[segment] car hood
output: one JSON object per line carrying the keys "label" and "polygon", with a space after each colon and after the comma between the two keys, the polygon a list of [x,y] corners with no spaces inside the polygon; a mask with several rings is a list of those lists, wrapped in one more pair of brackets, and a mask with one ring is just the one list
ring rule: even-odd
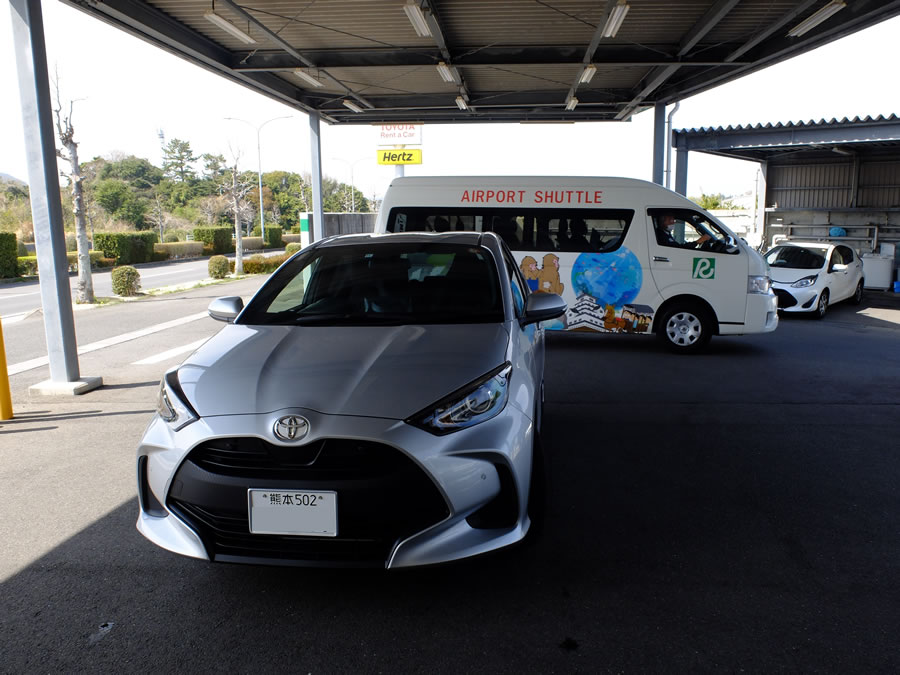
{"label": "car hood", "polygon": [[353,327],[227,326],[183,363],[178,376],[186,397],[200,416],[266,413],[296,406],[330,414],[404,419],[505,362],[509,336],[503,324],[492,324],[373,326]]}
{"label": "car hood", "polygon": [[770,277],[773,282],[790,284],[804,277],[823,274],[822,268],[816,269],[800,269],[776,267],[777,268],[770,268]]}

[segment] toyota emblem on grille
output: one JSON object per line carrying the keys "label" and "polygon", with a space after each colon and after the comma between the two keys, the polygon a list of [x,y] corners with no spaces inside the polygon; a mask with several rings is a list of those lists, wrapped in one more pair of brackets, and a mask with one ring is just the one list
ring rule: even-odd
{"label": "toyota emblem on grille", "polygon": [[308,434],[309,428],[309,422],[303,417],[295,415],[290,415],[279,418],[274,425],[274,434],[280,439],[286,441],[294,441],[302,439]]}

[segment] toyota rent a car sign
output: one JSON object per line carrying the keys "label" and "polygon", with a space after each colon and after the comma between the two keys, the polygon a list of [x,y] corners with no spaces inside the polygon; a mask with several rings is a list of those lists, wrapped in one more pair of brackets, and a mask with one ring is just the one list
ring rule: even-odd
{"label": "toyota rent a car sign", "polygon": [[386,146],[422,145],[422,124],[399,124],[383,124],[375,126],[378,131],[377,146]]}

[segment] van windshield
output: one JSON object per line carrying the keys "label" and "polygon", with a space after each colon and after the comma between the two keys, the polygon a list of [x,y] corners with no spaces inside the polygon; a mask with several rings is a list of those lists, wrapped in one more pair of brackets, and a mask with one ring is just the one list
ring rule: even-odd
{"label": "van windshield", "polygon": [[434,232],[457,231],[496,232],[513,251],[609,252],[620,248],[635,212],[627,209],[554,209],[476,208],[436,207],[394,207],[388,215],[386,228],[388,232]]}

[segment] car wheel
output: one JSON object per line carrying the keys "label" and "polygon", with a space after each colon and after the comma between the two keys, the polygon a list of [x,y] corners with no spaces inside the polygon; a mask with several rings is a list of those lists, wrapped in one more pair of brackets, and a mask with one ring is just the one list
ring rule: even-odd
{"label": "car wheel", "polygon": [[822,319],[826,315],[829,303],[829,291],[825,288],[820,295],[814,314],[815,318]]}
{"label": "car wheel", "polygon": [[657,334],[670,350],[677,353],[692,353],[700,351],[707,345],[712,335],[712,321],[707,311],[693,304],[676,304],[666,310],[661,319]]}
{"label": "car wheel", "polygon": [[860,280],[853,295],[850,302],[854,305],[860,305],[862,301],[864,290],[864,284],[863,280]]}

